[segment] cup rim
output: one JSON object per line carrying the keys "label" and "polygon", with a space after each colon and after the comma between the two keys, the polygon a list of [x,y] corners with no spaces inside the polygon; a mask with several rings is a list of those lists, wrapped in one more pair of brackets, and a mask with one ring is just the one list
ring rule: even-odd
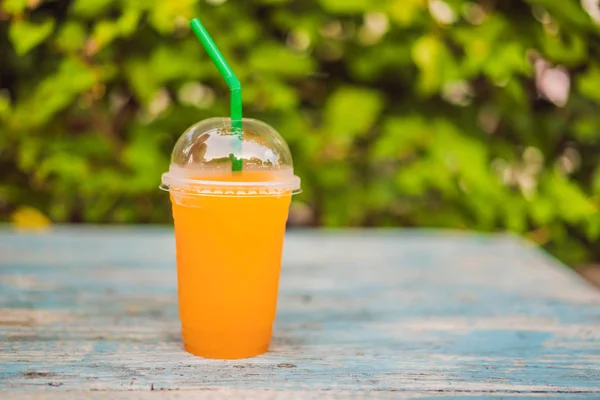
{"label": "cup rim", "polygon": [[167,172],[162,175],[160,189],[162,190],[174,193],[190,195],[237,196],[243,195],[250,196],[279,196],[287,194],[295,195],[301,192],[300,179],[297,175],[292,175],[283,179],[275,181],[243,182],[224,181],[195,179],[174,176]]}

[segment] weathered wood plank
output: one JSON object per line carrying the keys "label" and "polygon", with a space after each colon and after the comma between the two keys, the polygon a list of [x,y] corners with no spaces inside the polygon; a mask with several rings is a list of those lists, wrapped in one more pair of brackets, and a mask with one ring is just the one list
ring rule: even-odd
{"label": "weathered wood plank", "polygon": [[482,392],[444,391],[437,392],[425,391],[416,392],[412,391],[370,391],[280,390],[236,389],[212,388],[203,390],[139,391],[141,390],[123,391],[47,391],[41,392],[23,391],[6,393],[11,399],[28,400],[36,399],[55,400],[71,399],[86,400],[128,400],[135,399],[144,400],[148,399],[199,400],[240,399],[263,400],[359,400],[375,398],[379,400],[418,399],[423,400],[445,398],[450,396],[455,400],[470,400],[495,398],[505,400],[529,398],[558,399],[597,400],[597,394],[573,393],[529,393],[525,394],[519,393],[500,394],[487,391]]}
{"label": "weathered wood plank", "polygon": [[163,228],[59,228],[49,234],[27,235],[0,231],[0,389],[28,396],[29,391],[75,395],[76,391],[85,391],[92,399],[114,391],[167,391],[172,398],[207,392],[214,398],[230,398],[232,391],[249,390],[263,398],[288,394],[285,398],[314,391],[320,399],[332,391],[353,398],[366,390],[382,396],[390,390],[417,397],[446,393],[463,394],[577,394],[591,398],[600,397],[600,294],[576,275],[536,249],[511,237],[413,231],[390,231],[292,232],[287,235],[276,328],[271,350],[267,355],[248,360],[228,361],[203,360],[183,352],[179,336],[173,242],[171,231]]}

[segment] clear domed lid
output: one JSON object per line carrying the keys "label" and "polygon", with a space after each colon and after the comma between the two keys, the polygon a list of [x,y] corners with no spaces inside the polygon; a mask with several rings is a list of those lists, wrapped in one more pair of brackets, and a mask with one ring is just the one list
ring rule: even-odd
{"label": "clear domed lid", "polygon": [[[212,194],[223,195],[255,194],[270,195],[279,195],[283,193],[298,193],[300,189],[300,179],[294,175],[292,157],[287,144],[276,130],[263,122],[252,119],[243,119],[242,141],[233,131],[230,118],[211,118],[196,123],[184,132],[173,149],[169,171],[163,174],[161,188],[165,190],[208,195]],[[234,154],[242,163],[242,171],[232,171],[232,158]]]}

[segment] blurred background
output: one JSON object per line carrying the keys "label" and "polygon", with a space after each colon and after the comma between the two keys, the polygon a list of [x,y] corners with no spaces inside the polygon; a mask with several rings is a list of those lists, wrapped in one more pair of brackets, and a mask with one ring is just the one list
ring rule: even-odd
{"label": "blurred background", "polygon": [[516,232],[539,244],[573,267],[600,262],[600,109],[600,9],[597,0],[468,1],[464,0],[119,0],[4,0],[0,6],[0,221],[10,221],[20,228],[41,228],[53,223],[171,223],[169,197],[158,189],[160,175],[168,168],[170,152],[178,136],[189,126],[204,118],[229,115],[228,89],[188,26],[188,20],[199,15],[243,83],[245,116],[266,121],[279,130],[291,146],[297,173],[303,179],[304,193],[294,198],[290,216],[290,226],[356,227],[361,226],[433,227]]}

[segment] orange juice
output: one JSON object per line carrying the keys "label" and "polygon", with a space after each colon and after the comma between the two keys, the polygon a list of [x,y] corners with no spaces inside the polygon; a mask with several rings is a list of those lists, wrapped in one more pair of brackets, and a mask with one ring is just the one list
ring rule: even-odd
{"label": "orange juice", "polygon": [[[291,199],[291,193],[264,196],[255,191],[251,194],[203,195],[180,192],[171,192],[176,241],[179,308],[184,346],[190,353],[204,357],[230,359],[250,357],[263,353],[268,349],[275,317],[282,248],[288,211]],[[270,180],[266,173],[243,172],[225,178],[220,176],[214,179],[220,181],[260,182]]]}

